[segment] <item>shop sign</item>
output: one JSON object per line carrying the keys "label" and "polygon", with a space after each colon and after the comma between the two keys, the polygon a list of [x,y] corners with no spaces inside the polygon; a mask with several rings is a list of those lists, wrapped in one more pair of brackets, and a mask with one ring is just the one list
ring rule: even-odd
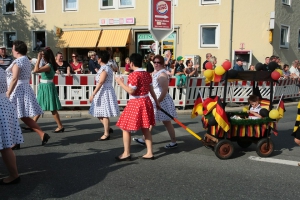
{"label": "shop sign", "polygon": [[[138,34],[137,37],[138,37],[138,41],[147,40],[145,41],[149,40],[153,40],[153,41],[155,40],[151,34]],[[177,34],[173,33],[169,35],[168,36],[168,37],[164,39],[166,40],[175,39],[176,35]]]}
{"label": "shop sign", "polygon": [[99,19],[99,23],[100,27],[102,25],[134,25],[135,23],[135,18],[133,17],[127,17],[123,18],[101,18]]}

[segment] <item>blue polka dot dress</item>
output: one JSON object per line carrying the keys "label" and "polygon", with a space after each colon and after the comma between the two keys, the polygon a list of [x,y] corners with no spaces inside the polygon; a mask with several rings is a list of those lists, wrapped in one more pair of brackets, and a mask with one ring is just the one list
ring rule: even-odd
{"label": "blue polka dot dress", "polygon": [[19,67],[20,71],[19,78],[18,82],[14,90],[10,96],[10,100],[15,107],[16,107],[17,113],[18,118],[27,117],[32,117],[34,116],[43,114],[43,112],[41,108],[38,103],[33,90],[32,89],[29,83],[29,81],[31,77],[31,65],[29,59],[25,56],[21,56],[23,57],[18,58],[14,61],[13,62],[11,66],[6,69],[7,75],[7,84],[9,85],[13,76],[11,69],[14,64],[15,64]]}
{"label": "blue polka dot dress", "polygon": [[13,147],[16,144],[20,144],[24,142],[22,134],[17,116],[16,111],[14,107],[6,96],[7,88],[6,77],[6,73],[1,67],[0,70],[0,150]]}
{"label": "blue polka dot dress", "polygon": [[96,78],[97,85],[100,79],[100,75],[104,70],[107,74],[107,75],[106,79],[100,89],[94,97],[93,101],[89,110],[89,114],[90,114],[95,117],[112,117],[119,116],[120,113],[116,95],[113,86],[113,72],[110,66],[106,65],[102,66],[101,67],[97,73]]}

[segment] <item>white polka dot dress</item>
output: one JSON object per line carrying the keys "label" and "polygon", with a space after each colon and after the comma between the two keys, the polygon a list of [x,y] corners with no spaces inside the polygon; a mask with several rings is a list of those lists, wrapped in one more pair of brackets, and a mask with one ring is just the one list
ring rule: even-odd
{"label": "white polka dot dress", "polygon": [[16,59],[9,68],[6,69],[7,75],[7,84],[9,85],[11,81],[13,75],[11,69],[14,64],[15,64],[19,67],[20,71],[19,78],[18,82],[14,90],[10,96],[10,100],[15,107],[16,107],[17,113],[18,118],[27,117],[32,117],[34,116],[43,114],[43,112],[41,108],[38,103],[33,90],[32,89],[29,83],[29,81],[31,77],[31,66],[30,62],[26,56],[22,56],[22,57]]}
{"label": "white polka dot dress", "polygon": [[97,73],[96,78],[96,83],[98,84],[100,78],[100,74],[104,71],[108,74],[105,81],[98,92],[97,93],[94,97],[93,101],[89,110],[89,114],[90,114],[95,117],[112,117],[119,116],[120,114],[119,108],[116,95],[113,86],[113,72],[109,65],[103,65],[105,66],[101,66],[101,67]]}
{"label": "white polka dot dress", "polygon": [[[168,92],[162,102],[160,102],[160,104],[161,108],[168,112],[169,114],[175,118],[177,118],[177,115],[175,106],[172,98]],[[155,118],[156,122],[165,121],[170,121],[173,120],[161,111],[156,109],[156,104],[154,100],[150,94],[150,96],[151,100],[153,105]],[[157,97],[157,99],[160,97],[162,89],[161,88],[157,80],[159,76],[163,73],[166,73],[167,75],[167,71],[163,69],[154,74],[152,78],[153,78],[153,85],[154,91]]]}
{"label": "white polka dot dress", "polygon": [[6,96],[7,87],[6,78],[6,73],[1,67],[0,70],[0,150],[13,147],[16,144],[20,144],[24,142],[21,130],[17,116],[16,111],[14,107]]}

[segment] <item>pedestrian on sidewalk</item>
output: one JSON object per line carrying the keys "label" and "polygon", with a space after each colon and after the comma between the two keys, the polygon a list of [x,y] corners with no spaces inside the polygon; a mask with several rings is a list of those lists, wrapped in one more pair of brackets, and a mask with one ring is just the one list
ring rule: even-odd
{"label": "pedestrian on sidewalk", "polygon": [[130,147],[131,137],[131,133],[141,129],[145,138],[145,143],[147,147],[147,153],[140,158],[145,159],[154,159],[152,148],[152,137],[149,128],[155,124],[153,105],[149,96],[149,91],[152,96],[158,108],[160,108],[160,105],[157,99],[153,89],[152,82],[152,78],[150,74],[142,69],[142,65],[143,59],[140,54],[135,53],[130,56],[130,61],[131,69],[134,70],[128,77],[128,85],[124,85],[124,80],[120,77],[115,78],[116,82],[130,95],[130,99],[125,108],[118,121],[116,125],[123,130],[123,135],[124,151],[120,156],[115,157],[117,161],[122,161],[131,160]]}
{"label": "pedestrian on sidewalk", "polygon": [[100,68],[97,72],[96,79],[95,77],[96,83],[96,87],[93,92],[89,99],[91,104],[89,112],[92,116],[96,117],[100,120],[104,127],[104,133],[101,138],[97,139],[100,141],[110,140],[110,134],[113,133],[113,129],[110,128],[110,122],[109,118],[119,116],[120,113],[116,95],[113,86],[113,70],[108,63],[109,59],[110,59],[110,55],[108,51],[103,51],[99,53],[98,62],[99,66],[100,64]]}
{"label": "pedestrian on sidewalk", "polygon": [[[161,108],[168,112],[173,117],[177,118],[177,115],[173,100],[169,93],[168,92],[169,80],[169,76],[168,76],[163,63],[164,63],[164,59],[161,55],[156,55],[154,58],[154,66],[155,70],[153,74],[153,86],[155,94],[156,94],[157,100],[160,104]],[[167,149],[176,148],[177,146],[175,135],[175,131],[173,126],[171,122],[172,119],[156,108],[156,104],[154,99],[151,95],[151,99],[153,106],[156,123],[161,122],[164,124],[169,134],[171,139],[171,143],[168,144],[164,147]],[[134,141],[145,146],[145,142],[144,139],[140,138],[133,138]],[[150,127],[150,132],[152,132],[153,126]]]}
{"label": "pedestrian on sidewalk", "polygon": [[[14,57],[16,58],[10,66],[6,69],[7,75],[8,90],[6,94],[9,99],[16,109],[18,118],[22,120],[27,126],[35,131],[40,137],[42,141],[42,145],[46,144],[50,138],[48,134],[43,132],[36,122],[29,117],[33,117],[44,113],[38,103],[34,93],[29,83],[31,75],[31,64],[29,60],[26,55],[27,51],[27,45],[23,41],[15,40],[13,44],[12,52]],[[20,144],[17,144],[16,147],[18,149],[20,148]]]}

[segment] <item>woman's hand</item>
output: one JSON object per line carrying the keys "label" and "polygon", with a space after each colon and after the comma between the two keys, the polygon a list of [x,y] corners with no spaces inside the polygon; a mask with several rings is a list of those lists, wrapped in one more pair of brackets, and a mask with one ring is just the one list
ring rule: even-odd
{"label": "woman's hand", "polygon": [[120,83],[124,83],[124,78],[121,76],[116,76],[115,78],[116,82],[120,85]]}
{"label": "woman's hand", "polygon": [[156,107],[159,111],[161,108],[160,103],[157,101],[156,103]]}
{"label": "woman's hand", "polygon": [[6,97],[9,98],[10,96],[7,90],[6,95]]}
{"label": "woman's hand", "polygon": [[94,98],[94,95],[91,95],[89,98],[90,103],[92,103]]}
{"label": "woman's hand", "polygon": [[41,60],[42,56],[42,54],[44,53],[40,52],[39,51],[37,59],[40,60]]}

